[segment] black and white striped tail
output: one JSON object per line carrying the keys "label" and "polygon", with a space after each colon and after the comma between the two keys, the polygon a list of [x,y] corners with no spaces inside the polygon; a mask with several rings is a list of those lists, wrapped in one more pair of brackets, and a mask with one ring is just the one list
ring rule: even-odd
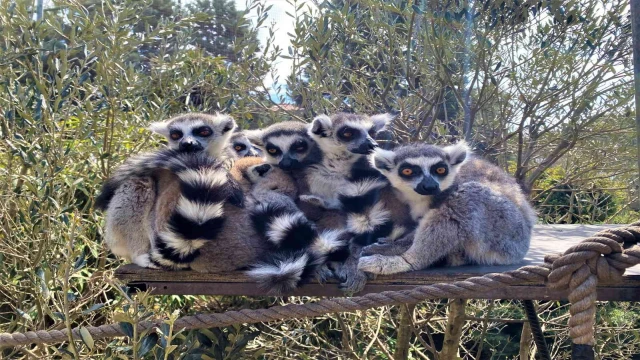
{"label": "black and white striped tail", "polygon": [[155,171],[163,169],[176,173],[182,172],[188,169],[204,169],[218,167],[225,165],[227,160],[226,158],[220,159],[212,158],[205,152],[190,153],[180,152],[170,149],[162,149],[157,151],[133,156],[125,161],[103,185],[100,195],[96,198],[95,207],[101,210],[107,209],[110,202],[116,191],[123,182],[135,177],[149,177],[153,175]]}
{"label": "black and white striped tail", "polygon": [[205,168],[195,168],[197,164],[186,162],[187,167],[176,172],[180,185],[180,198],[168,221],[166,229],[159,233],[155,240],[155,246],[152,250],[151,259],[158,266],[175,269],[188,268],[189,264],[199,255],[199,249],[208,241],[215,240],[222,230],[225,223],[224,208],[225,202],[229,201],[237,203],[242,201],[242,193],[225,169],[221,167]]}
{"label": "black and white striped tail", "polygon": [[260,288],[272,295],[280,295],[288,293],[314,278],[319,267],[336,256],[342,256],[347,246],[341,231],[327,231],[319,233],[314,224],[310,221],[294,206],[289,206],[278,204],[266,204],[255,209],[250,216],[257,233],[268,243],[270,250],[246,273],[257,281]]}
{"label": "black and white striped tail", "polygon": [[351,242],[356,245],[365,246],[373,243],[381,238],[388,237],[394,230],[394,225],[390,213],[386,208],[384,203],[380,201],[380,191],[387,183],[374,179],[368,179],[361,181],[352,183],[347,189],[344,189],[339,197],[344,210],[347,214],[347,230],[353,235]]}

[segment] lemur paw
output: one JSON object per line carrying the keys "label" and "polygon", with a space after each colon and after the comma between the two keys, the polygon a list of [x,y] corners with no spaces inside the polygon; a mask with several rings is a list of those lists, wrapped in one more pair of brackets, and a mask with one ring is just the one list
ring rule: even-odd
{"label": "lemur paw", "polygon": [[316,275],[317,279],[320,284],[325,284],[327,281],[335,276],[333,271],[329,268],[329,266],[325,264],[319,269],[318,270]]}
{"label": "lemur paw", "polygon": [[351,273],[346,276],[346,280],[342,282],[339,286],[340,289],[344,291],[348,295],[352,295],[361,291],[362,291],[366,284],[368,276],[364,272],[360,271],[355,272]]}
{"label": "lemur paw", "polygon": [[377,254],[373,254],[375,255],[364,256],[359,259],[358,266],[358,270],[374,274],[382,274],[383,272],[384,256]]}
{"label": "lemur paw", "polygon": [[153,262],[151,262],[150,254],[143,254],[134,258],[132,261],[135,265],[137,265],[141,267],[155,269],[159,269],[158,265],[157,267]]}
{"label": "lemur paw", "polygon": [[321,198],[317,196],[311,195],[300,195],[299,197],[300,201],[302,201],[318,207],[326,208],[326,202]]}
{"label": "lemur paw", "polygon": [[385,239],[381,239],[376,243],[366,246],[362,249],[361,256],[367,256],[379,254],[382,255],[386,255],[393,249],[392,244],[385,242],[381,242],[381,240],[388,240],[386,237]]}

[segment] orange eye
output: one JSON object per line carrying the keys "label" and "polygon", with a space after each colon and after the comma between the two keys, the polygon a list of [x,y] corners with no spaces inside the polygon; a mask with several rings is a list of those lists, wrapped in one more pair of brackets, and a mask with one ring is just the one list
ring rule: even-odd
{"label": "orange eye", "polygon": [[182,137],[182,133],[178,131],[175,131],[170,133],[170,136],[172,140],[178,140]]}
{"label": "orange eye", "polygon": [[270,148],[269,150],[268,148],[268,152],[271,154],[274,154],[278,151],[274,148]]}
{"label": "orange eye", "polygon": [[343,132],[343,137],[348,138],[352,137],[353,133],[351,132],[345,132],[344,134]]}
{"label": "orange eye", "polygon": [[233,148],[237,151],[241,151],[242,149],[242,147],[240,146],[236,146]]}
{"label": "orange eye", "polygon": [[413,170],[409,168],[406,168],[402,170],[402,174],[406,176],[409,176],[413,174]]}
{"label": "orange eye", "polygon": [[440,167],[436,169],[436,173],[440,175],[442,175],[446,173],[446,168],[442,167]]}

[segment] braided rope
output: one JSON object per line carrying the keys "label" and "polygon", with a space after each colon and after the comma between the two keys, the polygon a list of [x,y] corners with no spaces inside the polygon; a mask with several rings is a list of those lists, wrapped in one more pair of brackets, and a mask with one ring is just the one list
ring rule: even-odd
{"label": "braided rope", "polygon": [[[241,323],[253,323],[321,316],[330,313],[363,310],[380,306],[420,302],[428,299],[476,297],[480,294],[512,285],[527,283],[541,283],[548,279],[551,288],[570,288],[569,299],[571,303],[570,334],[576,344],[594,345],[594,335],[596,287],[598,281],[608,282],[621,281],[625,269],[640,263],[640,246],[623,250],[623,244],[637,244],[640,240],[640,221],[626,227],[601,231],[568,250],[562,255],[546,256],[544,264],[524,267],[503,273],[495,273],[460,281],[421,286],[408,290],[373,293],[357,297],[325,299],[301,305],[291,305],[277,306],[265,309],[248,309],[210,314],[201,314],[179,318],[174,324],[175,330],[220,327]],[[68,341],[67,330],[40,331],[21,333],[0,333],[0,347],[47,343],[58,343]],[[117,323],[95,327],[85,327],[93,338],[98,339],[125,335]],[[160,326],[162,321],[143,321],[138,324],[139,329],[144,330]],[[81,339],[80,328],[74,328],[72,332],[73,339]]]}

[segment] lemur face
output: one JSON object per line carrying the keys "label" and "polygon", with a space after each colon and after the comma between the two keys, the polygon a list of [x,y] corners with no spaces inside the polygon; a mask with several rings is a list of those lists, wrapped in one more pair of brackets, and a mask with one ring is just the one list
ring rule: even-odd
{"label": "lemur face", "polygon": [[392,186],[407,196],[415,197],[415,193],[424,196],[433,196],[447,189],[453,184],[457,171],[468,156],[469,149],[465,142],[460,142],[454,145],[442,148],[437,146],[422,144],[412,144],[402,146],[392,151],[377,149],[372,157],[372,165],[388,178]]}
{"label": "lemur face", "polygon": [[319,145],[324,152],[333,153],[344,151],[356,154],[367,155],[371,153],[378,145],[374,139],[377,133],[384,129],[387,124],[392,120],[392,116],[388,114],[380,114],[371,116],[341,113],[330,117],[323,115],[319,116],[314,119],[310,130],[310,134]]}
{"label": "lemur face", "polygon": [[275,124],[263,130],[250,131],[247,135],[250,141],[254,144],[262,151],[266,162],[270,164],[276,165],[280,168],[288,171],[301,169],[307,166],[321,161],[321,156],[316,145],[307,133],[307,125],[303,123],[289,121]]}
{"label": "lemur face", "polygon": [[230,142],[230,145],[233,151],[237,158],[259,156],[261,151],[252,145],[246,136],[243,132],[237,132],[232,135]]}
{"label": "lemur face", "polygon": [[248,167],[243,175],[248,180],[251,185],[251,190],[254,194],[262,192],[276,192],[287,196],[293,199],[297,198],[297,188],[293,179],[283,170],[270,164],[263,163]]}
{"label": "lemur face", "polygon": [[228,143],[236,124],[232,118],[226,115],[212,115],[195,113],[178,116],[163,122],[158,122],[150,124],[150,130],[166,137],[170,148],[182,152],[190,152],[207,151],[213,156],[219,155]]}

